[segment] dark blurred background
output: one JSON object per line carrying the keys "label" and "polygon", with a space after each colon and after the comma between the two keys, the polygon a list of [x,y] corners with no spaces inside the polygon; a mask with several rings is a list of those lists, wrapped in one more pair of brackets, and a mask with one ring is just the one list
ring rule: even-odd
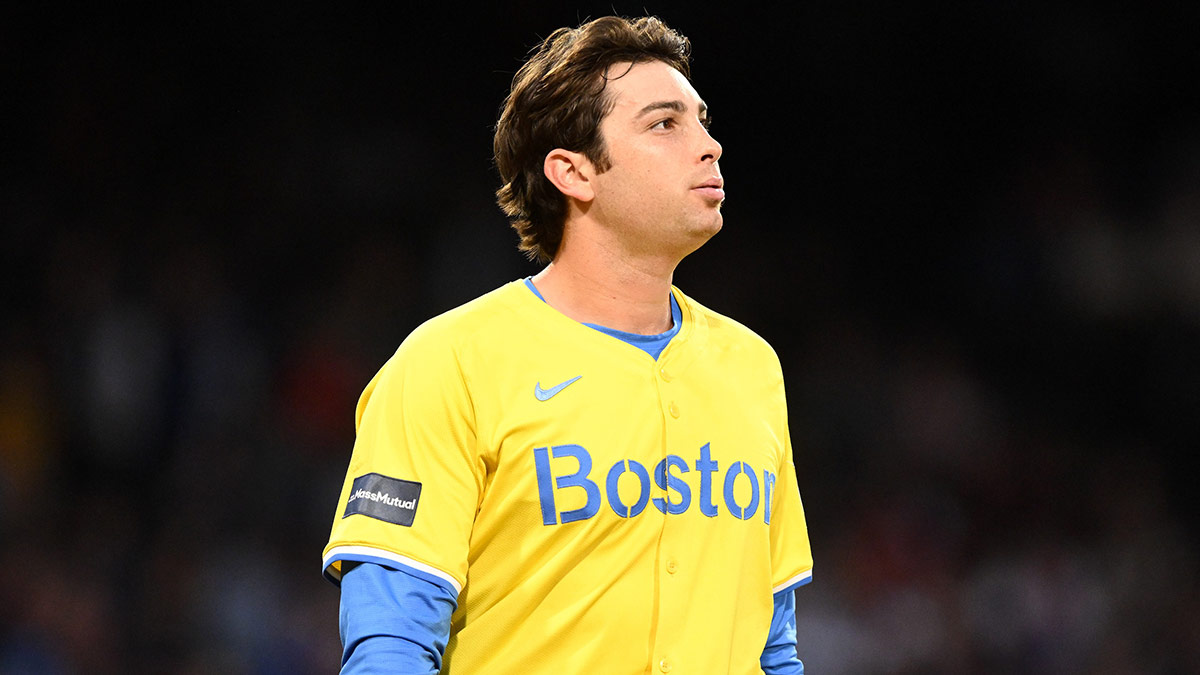
{"label": "dark blurred background", "polygon": [[811,673],[1200,673],[1197,507],[1190,458],[1200,447],[1200,11],[1132,3],[811,3],[788,10],[653,3],[631,5],[296,9],[7,10],[0,27],[0,279],[0,673],[330,673],[338,668],[337,591],[320,577],[320,559],[353,440],[353,405],[366,382],[418,322],[515,278],[534,273],[492,199],[491,126],[525,51],[555,28],[600,15],[656,13],[694,40],[694,84],[711,106],[729,188],[723,233],[682,265],[675,281],[693,297],[754,327],[778,349],[788,381],[792,433],[816,561],[814,583],[798,592],[799,646]]}

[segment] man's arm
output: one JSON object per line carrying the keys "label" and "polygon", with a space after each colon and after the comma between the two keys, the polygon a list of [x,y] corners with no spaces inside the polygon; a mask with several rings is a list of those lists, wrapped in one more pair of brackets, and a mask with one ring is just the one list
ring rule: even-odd
{"label": "man's arm", "polygon": [[760,660],[760,665],[766,675],[803,675],[804,667],[798,656],[796,641],[797,637],[794,587],[774,594],[774,608],[769,635]]}
{"label": "man's arm", "polygon": [[453,590],[399,570],[371,563],[360,563],[344,572],[341,584],[340,630],[343,647],[341,675],[364,675],[370,673],[395,673],[436,675],[441,669],[443,656],[449,636],[451,616],[457,604]]}

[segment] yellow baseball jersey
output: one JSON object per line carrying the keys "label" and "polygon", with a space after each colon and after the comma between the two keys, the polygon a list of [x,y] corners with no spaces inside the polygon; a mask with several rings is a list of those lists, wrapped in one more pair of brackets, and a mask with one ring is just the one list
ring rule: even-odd
{"label": "yellow baseball jersey", "polygon": [[324,560],[326,574],[338,581],[345,561],[373,559],[437,581],[459,592],[442,672],[493,675],[588,673],[761,673],[759,662],[771,621],[774,592],[800,584],[811,577],[812,557],[792,458],[781,369],[772,347],[748,329],[672,290],[682,312],[682,327],[657,360],[634,346],[567,318],[516,281],[419,326],[367,386],[357,407],[357,437]]}

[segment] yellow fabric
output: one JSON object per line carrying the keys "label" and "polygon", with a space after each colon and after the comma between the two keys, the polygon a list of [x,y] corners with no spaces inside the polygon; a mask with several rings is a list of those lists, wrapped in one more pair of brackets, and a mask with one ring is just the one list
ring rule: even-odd
{"label": "yellow fabric", "polygon": [[[773,590],[805,580],[812,571],[811,552],[791,454],[781,369],[772,348],[750,330],[673,291],[683,313],[682,328],[657,361],[637,348],[564,317],[517,281],[423,324],[409,336],[364,391],[358,407],[358,434],[325,556],[328,575],[340,579],[341,562],[365,551],[444,579],[461,590],[442,672],[491,675],[549,673],[756,673],[771,620]],[[422,484],[411,528],[359,514],[343,517],[354,478],[370,473]],[[635,510],[644,491],[634,461],[648,474],[648,500],[637,514],[622,518],[610,497]],[[740,461],[749,467],[732,474],[732,506],[724,489],[732,467]],[[543,401],[534,393],[579,377]],[[591,460],[590,472],[572,479],[584,455]],[[767,484],[775,484],[767,523]],[[744,520],[735,515],[756,502],[755,511]],[[670,464],[665,476],[655,474],[659,464]]]}

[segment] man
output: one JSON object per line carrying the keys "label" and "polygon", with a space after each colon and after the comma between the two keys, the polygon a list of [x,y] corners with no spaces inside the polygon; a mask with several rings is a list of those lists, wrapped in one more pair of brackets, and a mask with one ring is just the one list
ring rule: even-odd
{"label": "man", "polygon": [[812,559],[790,451],[781,369],[772,348],[749,330],[691,300],[670,285],[676,265],[721,229],[724,186],[718,163],[723,148],[708,134],[708,110],[689,82],[689,41],[657,20],[607,17],[552,34],[516,75],[495,134],[496,162],[504,182],[498,200],[521,237],[521,247],[549,264],[533,278],[516,281],[417,327],[367,387],[357,407],[357,439],[324,558],[325,573],[342,587],[343,672],[449,673],[801,673],[796,651],[793,590],[811,579]]}

